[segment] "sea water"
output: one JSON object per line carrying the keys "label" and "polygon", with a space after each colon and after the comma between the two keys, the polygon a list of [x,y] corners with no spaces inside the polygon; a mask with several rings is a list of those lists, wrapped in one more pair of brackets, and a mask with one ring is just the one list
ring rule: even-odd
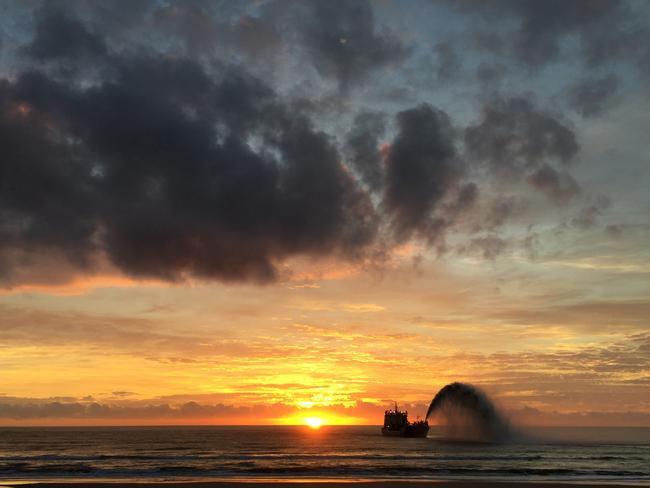
{"label": "sea water", "polygon": [[362,426],[354,427],[325,426],[315,430],[305,427],[215,427],[0,428],[0,480],[126,479],[135,480],[193,480],[234,478],[245,479],[433,479],[478,478],[522,480],[596,480],[650,482],[650,428],[546,428],[530,429],[516,442],[493,444],[446,442],[438,428],[432,428],[427,439],[382,437],[379,427]]}

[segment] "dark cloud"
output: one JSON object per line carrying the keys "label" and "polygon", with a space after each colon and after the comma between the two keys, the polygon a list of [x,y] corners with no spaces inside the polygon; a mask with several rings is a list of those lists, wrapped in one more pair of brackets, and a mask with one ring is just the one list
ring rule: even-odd
{"label": "dark cloud", "polygon": [[328,2],[316,1],[307,3],[304,7],[306,11],[299,10],[301,16],[305,16],[302,34],[309,58],[321,76],[335,78],[338,82],[341,92],[345,93],[352,85],[363,81],[374,71],[402,60],[409,51],[392,32],[384,27],[378,27],[375,23],[373,8],[367,0],[352,0],[344,2]]}
{"label": "dark cloud", "polygon": [[476,198],[477,186],[462,181],[463,169],[456,156],[455,133],[447,114],[425,105],[397,115],[399,133],[384,155],[377,146],[384,129],[382,116],[365,113],[357,118],[345,145],[352,165],[371,189],[377,192],[385,181],[383,213],[378,213],[368,195],[343,165],[333,139],[317,129],[311,120],[261,81],[234,67],[222,67],[208,74],[200,64],[188,58],[148,54],[128,55],[113,53],[109,59],[110,67],[104,80],[90,84],[54,79],[44,72],[26,71],[13,81],[5,80],[0,88],[0,100],[5,108],[0,119],[5,155],[0,168],[4,176],[0,206],[4,218],[0,227],[3,283],[20,283],[21,269],[39,264],[39,256],[60,256],[74,269],[92,273],[100,255],[129,276],[177,280],[192,276],[207,279],[269,281],[277,277],[277,264],[294,255],[326,255],[358,258],[376,243],[380,219],[388,219],[399,241],[415,234],[430,239],[440,237],[455,215],[467,209]]}
{"label": "dark cloud", "polygon": [[177,279],[187,275],[228,280],[250,279],[265,282],[276,277],[276,262],[294,254],[357,253],[373,238],[373,208],[340,163],[340,158],[329,137],[315,129],[307,117],[291,112],[266,85],[234,69],[225,70],[219,78],[208,76],[195,61],[154,56],[114,59],[115,77],[88,87],[58,82],[39,72],[24,73],[15,82],[3,81],[0,99],[5,108],[0,118],[0,136],[6,151],[1,166],[3,189],[0,201],[3,216],[1,253],[5,255],[16,249],[44,252],[60,251],[79,265],[99,251],[106,253],[114,265],[130,275]]}
{"label": "dark cloud", "polygon": [[3,156],[0,164],[0,257],[8,250],[15,249],[30,252],[39,248],[46,252],[57,249],[80,266],[84,265],[88,256],[88,250],[92,248],[93,220],[93,211],[85,205],[88,198],[87,188],[78,184],[77,175],[83,173],[85,165],[70,147],[57,143],[56,138],[61,136],[48,126],[42,114],[38,114],[18,96],[16,85],[5,80],[0,83],[0,142],[3,148]]}
{"label": "dark cloud", "polygon": [[[151,29],[139,45],[119,27],[128,23],[120,9],[85,3],[46,4],[35,12],[33,38],[26,43],[15,72],[0,81],[0,142],[3,148],[0,172],[0,280],[8,287],[35,277],[50,284],[49,275],[87,274],[113,268],[133,277],[179,280],[189,277],[235,281],[269,282],[277,278],[282,264],[296,256],[360,259],[375,253],[378,248],[413,237],[440,242],[444,232],[476,203],[479,187],[469,181],[470,171],[507,183],[525,181],[559,203],[567,202],[580,188],[566,168],[579,149],[574,132],[561,117],[541,109],[530,99],[519,97],[497,99],[486,105],[479,120],[462,133],[466,153],[459,154],[457,133],[448,114],[427,104],[399,112],[392,127],[389,116],[362,112],[340,144],[317,125],[319,99],[292,99],[281,82],[278,90],[241,67],[243,57],[266,57],[286,47],[292,56],[304,53],[322,76],[336,79],[343,93],[383,68],[405,59],[410,51],[392,32],[376,23],[371,3],[363,0],[342,3],[312,2],[296,4],[295,12],[276,2],[248,5],[138,2],[134,15]],[[462,67],[457,45],[442,40],[435,48],[429,78],[452,79]],[[515,210],[504,201],[489,211],[481,230],[490,231],[502,225]],[[476,74],[488,85],[496,85],[507,68],[495,60],[480,64]],[[592,113],[602,92],[592,88],[576,99]],[[330,132],[340,134],[340,125],[322,117]],[[383,137],[395,128],[395,140],[384,144]],[[85,68],[101,70],[101,76],[89,76]],[[84,70],[68,69],[83,64]]]}
{"label": "dark cloud", "polygon": [[[433,238],[476,199],[477,186],[461,182],[462,166],[457,162],[452,123],[446,114],[427,105],[398,114],[399,134],[385,156],[377,148],[384,129],[382,116],[362,113],[356,120],[345,146],[351,163],[371,190],[378,191],[386,180],[384,209],[376,210],[368,193],[343,165],[334,139],[316,128],[314,122],[292,100],[280,97],[266,84],[237,67],[213,64],[209,73],[203,64],[189,57],[171,56],[143,50],[106,53],[103,42],[97,41],[94,55],[106,68],[102,79],[89,80],[78,74],[61,79],[44,70],[30,69],[0,84],[0,139],[6,153],[0,164],[2,191],[0,195],[0,268],[4,285],[18,284],[47,257],[69,264],[66,273],[94,273],[103,259],[131,277],[177,280],[193,277],[231,281],[267,282],[278,278],[278,265],[292,256],[331,255],[356,260],[378,243],[381,219],[390,220],[400,240],[413,234]],[[60,12],[37,32],[30,54],[43,36],[62,36],[52,19],[65,23],[72,17]],[[348,6],[345,14],[372,23],[372,13],[364,2]],[[68,61],[86,58],[90,52],[64,50]],[[56,63],[62,54],[56,49],[38,55]],[[90,35],[84,25],[75,20],[77,36]],[[350,22],[329,11],[347,29]],[[47,264],[60,275],[64,268]]]}
{"label": "dark cloud", "polygon": [[570,87],[568,94],[569,105],[584,117],[590,117],[598,115],[603,111],[608,101],[617,91],[619,85],[618,78],[614,75],[609,75],[599,78],[592,78],[582,79]]}
{"label": "dark cloud", "polygon": [[528,177],[527,181],[535,188],[546,194],[549,198],[558,203],[565,204],[580,192],[580,187],[571,174],[564,170],[558,170],[548,165],[544,164],[536,170]]}
{"label": "dark cloud", "polygon": [[385,117],[381,114],[369,112],[363,112],[356,116],[353,127],[347,135],[345,146],[346,150],[349,155],[349,161],[353,167],[357,170],[366,184],[374,191],[378,190],[382,187],[383,181],[383,164],[380,146],[381,138],[385,132]]}
{"label": "dark cloud", "polygon": [[393,225],[397,239],[405,239],[414,234],[418,234],[429,239],[435,239],[449,222],[447,214],[434,212],[441,209],[445,201],[458,192],[459,200],[451,205],[466,206],[468,199],[473,200],[477,189],[473,186],[465,187],[465,191],[460,190],[464,169],[458,159],[454,144],[455,133],[448,115],[444,112],[425,104],[418,107],[398,113],[396,118],[398,132],[386,156],[386,184],[384,204],[393,219]]}
{"label": "dark cloud", "polygon": [[574,157],[579,148],[574,132],[566,125],[550,114],[538,109],[530,99],[516,97],[504,100],[500,99],[485,106],[479,123],[468,127],[465,131],[465,143],[470,156],[477,162],[489,165],[496,171],[518,172],[526,169],[537,168],[547,159],[566,164]]}
{"label": "dark cloud", "polygon": [[464,138],[467,154],[473,164],[486,168],[498,178],[513,181],[525,176],[532,185],[559,201],[566,201],[578,191],[579,187],[571,175],[565,170],[557,170],[550,164],[559,164],[565,166],[572,160],[578,151],[579,147],[572,129],[552,115],[537,108],[531,100],[519,97],[504,100],[500,99],[485,106],[480,121],[465,130]]}
{"label": "dark cloud", "polygon": [[26,47],[26,51],[34,58],[38,60],[54,60],[59,59],[72,60],[82,58],[93,58],[102,57],[107,54],[107,48],[102,37],[88,30],[87,26],[68,11],[62,9],[52,4],[46,4],[44,8],[36,13],[35,35],[31,43]]}

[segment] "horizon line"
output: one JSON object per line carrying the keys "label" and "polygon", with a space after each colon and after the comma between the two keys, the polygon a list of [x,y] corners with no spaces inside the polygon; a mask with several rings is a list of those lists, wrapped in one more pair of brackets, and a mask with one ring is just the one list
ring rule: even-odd
{"label": "horizon line", "polygon": [[[268,427],[276,428],[291,427],[298,427],[312,429],[306,424],[170,424],[73,424],[68,424],[64,425],[56,424],[37,424],[31,425],[9,424],[0,424],[0,429],[9,428],[78,428],[82,427],[91,428],[126,428],[124,427],[139,428],[184,427]],[[522,428],[614,428],[621,429],[650,428],[649,424],[627,425],[564,425],[560,424],[536,425],[521,424],[516,426]],[[381,424],[322,424],[319,429],[335,427],[381,427]],[[440,427],[440,424],[432,424],[432,427]]]}

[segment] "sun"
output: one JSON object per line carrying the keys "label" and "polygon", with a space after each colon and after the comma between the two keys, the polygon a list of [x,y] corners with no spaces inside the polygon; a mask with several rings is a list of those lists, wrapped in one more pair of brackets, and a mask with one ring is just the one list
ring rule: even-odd
{"label": "sun", "polygon": [[318,417],[305,417],[304,420],[305,424],[311,428],[312,429],[319,429],[323,424],[323,419],[322,419]]}

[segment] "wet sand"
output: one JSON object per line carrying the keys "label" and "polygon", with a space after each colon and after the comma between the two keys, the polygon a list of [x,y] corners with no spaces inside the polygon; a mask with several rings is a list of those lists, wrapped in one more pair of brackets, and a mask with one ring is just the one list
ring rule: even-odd
{"label": "wet sand", "polygon": [[252,481],[160,481],[156,482],[148,481],[137,482],[109,481],[96,481],[77,480],[68,482],[59,481],[55,482],[0,482],[0,487],[22,486],[52,488],[60,488],[72,486],[76,488],[147,488],[151,487],[166,488],[521,488],[522,484],[527,488],[607,488],[637,486],[650,486],[648,482],[620,481],[606,482],[544,481],[493,481],[489,480],[393,481],[344,481],[340,480],[330,481]]}

